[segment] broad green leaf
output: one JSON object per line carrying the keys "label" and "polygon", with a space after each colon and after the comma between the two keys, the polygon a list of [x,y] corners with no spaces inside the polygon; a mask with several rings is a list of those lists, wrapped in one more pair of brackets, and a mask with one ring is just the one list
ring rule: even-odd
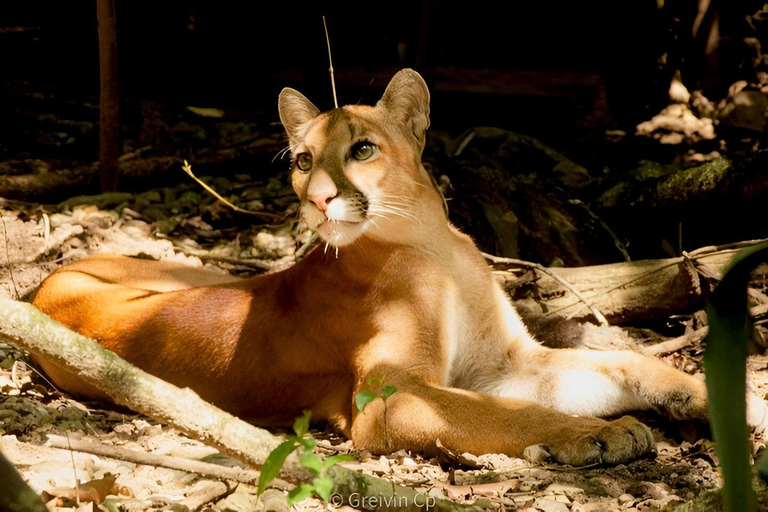
{"label": "broad green leaf", "polygon": [[300,462],[302,466],[310,470],[315,474],[321,474],[323,467],[323,463],[319,456],[314,453],[305,451],[302,455]]}
{"label": "broad green leaf", "polygon": [[750,271],[759,263],[768,260],[768,243],[762,243],[743,250],[737,254],[723,278],[710,297],[706,308],[709,322],[704,361],[707,388],[709,396],[709,415],[713,436],[716,442],[723,478],[723,498],[724,510],[731,512],[745,512],[754,510],[755,497],[751,485],[751,473],[749,461],[750,449],[746,419],[746,401],[738,398],[746,395],[746,370],[747,338],[745,330],[747,315],[747,287]]}
{"label": "broad green leaf", "polygon": [[374,392],[367,390],[362,390],[356,394],[355,399],[357,408],[360,412],[364,412],[365,406],[377,398],[377,396]]}
{"label": "broad green leaf", "polygon": [[311,416],[312,415],[311,411],[304,411],[302,416],[296,419],[293,426],[294,431],[298,437],[302,437],[308,432]]}
{"label": "broad green leaf", "polygon": [[315,492],[326,502],[330,501],[334,483],[330,477],[325,477],[321,478],[313,478],[313,484]]}
{"label": "broad green leaf", "polygon": [[390,396],[396,392],[397,392],[398,388],[396,386],[392,385],[387,385],[382,388],[381,394],[383,399],[383,400],[387,400]]}
{"label": "broad green leaf", "polygon": [[316,440],[311,437],[306,437],[298,440],[298,442],[302,447],[305,452],[314,452],[316,445]]}
{"label": "broad green leaf", "polygon": [[258,495],[262,494],[269,484],[279,473],[286,459],[297,447],[293,441],[284,441],[270,453],[262,466],[258,484]]}
{"label": "broad green leaf", "polygon": [[327,469],[331,467],[340,462],[348,461],[352,461],[357,460],[353,456],[346,454],[338,454],[327,458],[323,463],[323,469]]}
{"label": "broad green leaf", "polygon": [[303,483],[293,489],[288,493],[287,500],[287,504],[290,506],[302,501],[312,496],[315,492],[315,487],[311,484]]}

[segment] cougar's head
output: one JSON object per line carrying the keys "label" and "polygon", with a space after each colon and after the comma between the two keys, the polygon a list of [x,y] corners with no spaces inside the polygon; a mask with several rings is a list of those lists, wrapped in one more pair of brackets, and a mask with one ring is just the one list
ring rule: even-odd
{"label": "cougar's head", "polygon": [[397,241],[422,223],[425,190],[435,194],[431,181],[420,161],[429,120],[429,92],[421,76],[413,70],[406,69],[397,73],[390,82],[381,100],[373,107],[360,105],[346,106],[322,113],[302,94],[287,87],[279,96],[280,118],[288,134],[292,159],[292,185],[301,200],[301,214],[306,223],[326,242],[337,247],[348,245],[364,235],[387,241]]}

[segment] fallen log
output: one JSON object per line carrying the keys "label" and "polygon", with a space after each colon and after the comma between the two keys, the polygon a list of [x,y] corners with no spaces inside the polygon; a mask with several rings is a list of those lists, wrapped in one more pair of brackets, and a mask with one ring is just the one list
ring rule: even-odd
{"label": "fallen log", "polygon": [[[0,340],[45,358],[76,374],[85,381],[103,391],[115,402],[158,420],[168,423],[198,440],[216,446],[223,451],[247,463],[261,466],[269,453],[284,440],[243,421],[202,400],[191,389],[180,389],[131,365],[113,353],[100,347],[97,342],[70,330],[41,312],[32,305],[0,297]],[[459,504],[443,499],[427,499],[418,491],[335,465],[327,471],[334,482],[335,491],[345,503],[364,495],[376,497],[368,502],[358,503],[364,508],[375,509],[375,504],[384,502],[401,504],[404,510],[477,510],[476,506]],[[282,467],[281,475],[288,481],[296,484],[312,481],[312,475],[299,465],[298,456],[290,456]],[[373,508],[367,507],[368,503],[374,504]]]}
{"label": "fallen log", "polygon": [[[535,319],[546,316],[557,315],[579,320],[596,321],[590,307],[597,310],[612,325],[649,320],[673,313],[689,312],[702,308],[714,280],[718,279],[739,248],[758,242],[752,241],[721,247],[705,247],[676,258],[617,263],[582,267],[537,269],[532,267],[535,294],[513,300],[515,305],[524,317]],[[523,284],[530,288],[531,275],[522,275],[509,269],[525,267],[507,260],[506,269],[496,269],[494,273],[505,288],[513,293]],[[496,262],[504,265],[505,259],[497,258]],[[570,286],[564,286],[561,281],[567,282]]]}

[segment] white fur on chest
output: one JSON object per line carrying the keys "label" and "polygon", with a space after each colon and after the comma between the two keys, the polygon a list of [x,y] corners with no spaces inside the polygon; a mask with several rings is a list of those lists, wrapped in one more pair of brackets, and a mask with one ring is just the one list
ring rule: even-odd
{"label": "white fur on chest", "polygon": [[451,386],[456,382],[462,371],[462,366],[465,361],[464,354],[469,337],[469,326],[468,311],[459,295],[456,285],[451,282],[446,287],[443,297],[444,303],[442,325],[445,330],[444,337],[443,356],[446,362],[443,380],[444,385]]}

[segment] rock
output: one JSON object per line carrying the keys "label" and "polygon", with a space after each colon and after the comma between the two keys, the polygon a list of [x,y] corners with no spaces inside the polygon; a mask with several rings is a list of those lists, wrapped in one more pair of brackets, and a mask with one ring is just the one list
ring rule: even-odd
{"label": "rock", "polygon": [[619,509],[618,502],[614,500],[599,502],[582,504],[577,502],[574,502],[571,507],[571,512],[612,512]]}
{"label": "rock", "polygon": [[[225,510],[233,512],[247,512],[259,510],[266,510],[263,496],[261,501],[258,496],[242,492],[236,492],[223,499],[216,503],[216,507],[220,510]],[[283,495],[283,502],[285,506],[284,510],[288,510],[287,503]],[[264,492],[264,496],[273,491],[269,489]],[[272,499],[270,499],[270,506],[272,503]]]}
{"label": "rock", "polygon": [[564,495],[572,498],[574,496],[578,494],[583,494],[586,492],[580,487],[559,483],[553,483],[548,486],[544,491],[546,493],[556,495]]}
{"label": "rock", "polygon": [[738,91],[719,113],[718,118],[722,124],[739,128],[751,130],[762,133],[766,123],[766,113],[768,110],[768,96],[759,91]]}
{"label": "rock", "polygon": [[100,210],[87,214],[83,221],[86,228],[94,228],[107,229],[113,225],[117,221],[119,217],[116,212],[112,211]]}
{"label": "rock", "polygon": [[533,504],[533,508],[540,510],[543,512],[567,512],[570,510],[566,504],[551,499],[545,498],[537,498]]}
{"label": "rock", "polygon": [[618,501],[620,505],[625,505],[635,501],[635,499],[633,495],[625,493],[619,496]]}

